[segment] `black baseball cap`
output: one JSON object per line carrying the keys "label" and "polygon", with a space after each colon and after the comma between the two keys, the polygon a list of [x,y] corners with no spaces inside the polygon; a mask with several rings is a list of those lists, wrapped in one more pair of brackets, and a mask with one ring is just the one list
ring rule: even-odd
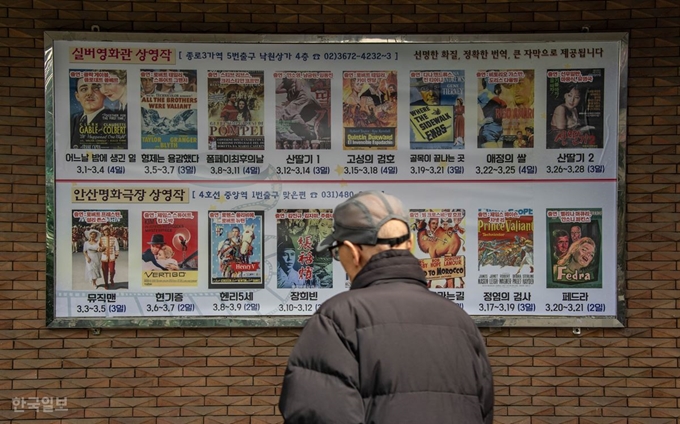
{"label": "black baseball cap", "polygon": [[333,232],[318,244],[316,250],[320,252],[332,247],[336,243],[346,241],[360,245],[367,245],[388,244],[392,246],[400,244],[411,238],[408,230],[404,236],[387,239],[378,238],[378,232],[385,223],[394,219],[404,222],[408,229],[408,219],[401,201],[394,196],[377,191],[363,191],[353,196],[336,207],[333,214],[334,222]]}

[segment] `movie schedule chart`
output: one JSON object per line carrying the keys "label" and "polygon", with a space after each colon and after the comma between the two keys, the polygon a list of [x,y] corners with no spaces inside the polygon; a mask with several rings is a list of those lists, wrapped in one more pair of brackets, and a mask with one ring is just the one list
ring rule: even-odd
{"label": "movie schedule chart", "polygon": [[[310,291],[292,292],[287,302],[278,304],[273,310],[262,310],[262,304],[254,300],[256,296],[251,292],[232,292],[220,293],[218,297],[201,296],[191,293],[171,292],[167,293],[143,294],[90,293],[82,298],[72,298],[68,304],[72,316],[83,317],[111,318],[133,316],[166,316],[181,317],[194,315],[201,316],[249,315],[253,312],[264,312],[266,316],[287,313],[295,315],[307,315],[315,312],[320,305],[318,292]],[[525,315],[552,313],[575,315],[605,313],[606,303],[590,300],[587,292],[566,292],[558,299],[536,301],[530,290],[506,291],[491,291],[483,292],[483,298],[468,312],[472,315],[484,314],[493,315],[518,314]],[[435,290],[434,292],[464,308],[464,291]]]}
{"label": "movie schedule chart", "polygon": [[320,305],[318,292],[306,290],[298,292],[291,291],[290,296],[285,303],[280,303],[272,310],[263,310],[265,304],[257,301],[256,293],[252,291],[232,291],[213,294],[186,292],[157,292],[152,294],[132,293],[89,293],[78,298],[72,298],[67,302],[73,316],[86,317],[102,317],[153,316],[159,317],[168,316],[178,317],[191,316],[207,316],[248,315],[272,315],[286,313],[291,313],[295,315],[303,315],[310,314],[316,311]]}
{"label": "movie schedule chart", "polygon": [[[404,156],[393,153],[303,153],[283,152],[271,155],[259,154],[127,154],[91,153],[65,154],[64,161],[71,164],[64,174],[65,179],[84,180],[113,178],[130,179],[144,178],[154,180],[205,178],[219,179],[268,177],[274,175],[280,179],[306,180],[331,179],[350,180],[379,177],[417,180],[431,177],[442,180],[461,180],[497,178],[544,179],[562,180],[566,178],[612,178],[608,174],[617,170],[612,164],[607,174],[607,164],[601,162],[601,156],[587,150],[576,153],[555,153],[538,159],[523,153],[488,153],[479,155],[462,153],[410,153]],[[337,163],[339,155],[344,159]]]}
{"label": "movie schedule chart", "polygon": [[314,246],[332,231],[332,210],[337,204],[362,190],[384,190],[400,197],[408,210],[414,250],[433,292],[461,306],[472,316],[541,317],[609,317],[617,315],[617,228],[622,56],[621,37],[565,37],[543,42],[521,39],[477,43],[470,39],[452,43],[434,39],[419,43],[307,42],[270,43],[146,40],[105,41],[96,35],[71,38],[55,32],[48,37],[47,114],[52,121],[48,138],[51,203],[53,284],[55,319],[218,317],[291,317],[312,315],[324,301],[350,287],[340,264]]}

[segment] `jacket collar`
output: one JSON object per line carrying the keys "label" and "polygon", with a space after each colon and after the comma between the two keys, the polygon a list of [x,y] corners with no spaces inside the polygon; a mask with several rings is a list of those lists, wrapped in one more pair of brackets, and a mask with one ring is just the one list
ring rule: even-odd
{"label": "jacket collar", "polygon": [[421,285],[427,287],[426,279],[419,262],[408,250],[400,249],[391,249],[379,253],[373,256],[363,268],[359,271],[351,285],[350,290],[363,288],[374,285],[392,282],[402,282]]}

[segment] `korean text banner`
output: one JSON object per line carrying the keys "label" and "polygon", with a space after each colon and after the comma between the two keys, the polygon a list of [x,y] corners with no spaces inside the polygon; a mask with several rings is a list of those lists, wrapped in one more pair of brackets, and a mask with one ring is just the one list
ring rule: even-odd
{"label": "korean text banner", "polygon": [[48,324],[54,327],[155,326],[300,326],[326,299],[351,288],[345,272],[327,251],[316,252],[316,245],[333,230],[333,207],[363,190],[382,190],[402,199],[409,213],[409,230],[430,291],[457,304],[483,326],[623,326],[622,282],[625,124],[626,34],[597,34],[371,38],[338,36],[218,36],[46,33]]}

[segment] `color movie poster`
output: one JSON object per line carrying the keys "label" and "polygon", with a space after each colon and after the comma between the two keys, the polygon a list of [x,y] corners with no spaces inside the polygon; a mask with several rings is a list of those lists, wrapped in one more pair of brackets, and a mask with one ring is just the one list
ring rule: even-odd
{"label": "color movie poster", "polygon": [[331,81],[333,77],[333,72],[292,71],[274,72],[276,100],[276,149],[330,149],[331,143]]}
{"label": "color movie poster", "polygon": [[347,150],[358,149],[397,149],[397,75],[396,71],[343,71],[343,125],[344,131],[343,148]]}
{"label": "color movie poster", "polygon": [[546,103],[548,112],[546,125],[548,137],[546,147],[550,149],[573,148],[603,148],[604,114],[604,69],[563,69],[563,70],[547,70],[547,96]]}
{"label": "color movie poster", "polygon": [[333,228],[332,209],[300,209],[296,210],[282,209],[276,211],[277,235],[277,288],[281,289],[300,288],[333,288],[332,258],[329,251],[317,252],[316,247],[318,243],[332,233]]}
{"label": "color movie poster", "polygon": [[198,214],[194,211],[142,211],[142,287],[196,287],[198,283]]}
{"label": "color movie poster", "polygon": [[478,209],[478,267],[479,273],[478,284],[485,286],[531,285],[534,281],[534,252],[533,245],[534,223],[532,209],[511,210]]}
{"label": "color movie poster", "polygon": [[128,145],[127,102],[127,70],[70,70],[69,75],[71,126],[71,141],[70,145],[72,149],[127,149]]}
{"label": "color movie poster", "polygon": [[547,288],[602,288],[602,271],[601,267],[602,259],[602,209],[550,209],[546,210],[548,243],[547,256]]}
{"label": "color movie poster", "polygon": [[264,150],[264,71],[208,71],[208,109],[209,130],[208,145],[210,150]]}
{"label": "color movie poster", "polygon": [[464,71],[459,70],[455,71],[410,71],[410,149],[464,149],[465,137],[465,119],[464,115],[465,79]]}
{"label": "color movie poster", "polygon": [[534,70],[488,70],[477,72],[477,80],[478,94],[477,98],[478,108],[478,148],[534,148]]}
{"label": "color movie poster", "polygon": [[197,149],[197,125],[198,121],[197,102],[197,76],[195,70],[157,70],[148,69],[140,71],[141,134],[142,149]]}
{"label": "color movie poster", "polygon": [[264,282],[262,265],[264,232],[263,227],[264,211],[208,211],[210,226],[209,230],[210,248],[210,274],[209,289],[220,288],[226,289],[235,288],[264,288]]}
{"label": "color movie poster", "polygon": [[413,209],[409,212],[411,228],[415,236],[415,242],[412,253],[420,260],[421,265],[427,276],[429,288],[438,288],[459,289],[465,287],[466,264],[464,255],[465,247],[465,209]]}
{"label": "color movie poster", "polygon": [[128,223],[128,210],[72,210],[72,290],[117,290],[129,288]]}

